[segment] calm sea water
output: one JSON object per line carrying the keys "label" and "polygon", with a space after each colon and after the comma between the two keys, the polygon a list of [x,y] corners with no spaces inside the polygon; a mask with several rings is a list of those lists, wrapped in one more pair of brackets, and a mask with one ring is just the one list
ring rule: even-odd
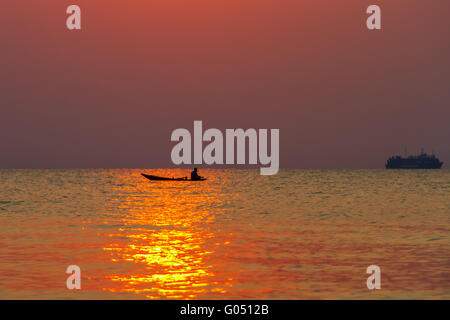
{"label": "calm sea water", "polygon": [[[0,170],[0,299],[295,299],[450,298],[450,171],[326,170],[281,170],[277,176],[260,176],[258,170],[200,170],[209,179],[204,182],[151,182],[140,176],[141,171],[170,177],[187,176],[188,170]],[[73,264],[80,266],[82,274],[82,290],[72,292],[66,288],[66,267]],[[373,263],[381,268],[382,290],[369,291],[366,286],[366,268]]]}

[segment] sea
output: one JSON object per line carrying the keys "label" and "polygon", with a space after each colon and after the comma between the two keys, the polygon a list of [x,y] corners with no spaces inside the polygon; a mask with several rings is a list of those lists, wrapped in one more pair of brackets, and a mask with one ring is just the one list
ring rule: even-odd
{"label": "sea", "polygon": [[[189,170],[178,169],[1,170],[0,175],[0,299],[431,299],[450,299],[450,170],[317,170],[283,169],[275,176],[261,176],[257,169],[200,169],[200,175],[207,177],[207,181],[150,181],[141,176],[141,172],[166,177],[183,177],[189,175]],[[81,269],[81,286],[80,290],[67,288],[68,267],[74,265]],[[366,268],[374,265],[380,268],[381,289],[368,289],[367,280],[372,274]]]}

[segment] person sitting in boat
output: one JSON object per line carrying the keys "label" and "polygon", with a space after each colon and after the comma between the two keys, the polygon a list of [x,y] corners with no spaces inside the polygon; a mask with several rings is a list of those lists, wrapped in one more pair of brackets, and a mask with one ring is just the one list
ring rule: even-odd
{"label": "person sitting in boat", "polygon": [[200,180],[204,177],[199,176],[197,172],[198,170],[199,169],[195,168],[194,169],[191,173],[191,180]]}

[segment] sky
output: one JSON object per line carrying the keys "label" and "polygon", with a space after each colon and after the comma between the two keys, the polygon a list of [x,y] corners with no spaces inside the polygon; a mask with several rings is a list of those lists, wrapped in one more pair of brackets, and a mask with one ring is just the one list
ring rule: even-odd
{"label": "sky", "polygon": [[[382,168],[388,156],[400,153],[418,153],[422,146],[428,152],[434,151],[446,164],[450,164],[450,2],[446,0],[341,0],[226,0],[126,0],[85,0],[57,1],[2,0],[2,14],[0,20],[0,168],[137,168],[172,167],[170,153],[174,143],[170,141],[171,132],[179,127],[193,131],[193,120],[202,120],[204,128],[280,128],[280,165],[284,168]],[[82,12],[82,31],[69,31],[66,27],[66,8],[72,4],[80,5]],[[382,12],[382,30],[371,31],[366,28],[366,8],[372,4],[380,5]]]}

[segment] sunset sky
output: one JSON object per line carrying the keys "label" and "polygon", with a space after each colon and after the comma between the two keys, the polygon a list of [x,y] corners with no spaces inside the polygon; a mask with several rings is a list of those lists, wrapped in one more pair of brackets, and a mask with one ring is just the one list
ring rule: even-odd
{"label": "sunset sky", "polygon": [[[406,144],[410,153],[417,153],[421,147],[430,152],[434,150],[448,169],[450,161],[450,0],[394,0],[220,0],[70,0],[2,0],[0,24],[0,168],[77,168],[170,167],[171,133],[176,127],[192,130],[193,120],[202,120],[205,128],[280,128],[280,165],[289,168],[382,168],[387,157],[395,153],[402,153]],[[366,7],[376,3],[382,8],[382,31],[369,31],[366,27]],[[66,7],[75,3],[82,8],[82,31],[69,31],[66,27]]]}

